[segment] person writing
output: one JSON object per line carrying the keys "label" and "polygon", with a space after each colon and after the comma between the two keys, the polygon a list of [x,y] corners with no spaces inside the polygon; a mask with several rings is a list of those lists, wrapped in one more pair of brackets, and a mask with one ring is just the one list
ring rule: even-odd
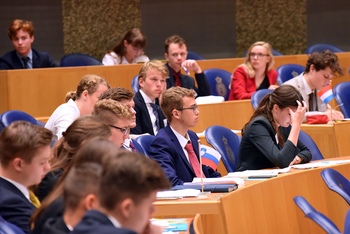
{"label": "person writing", "polygon": [[245,59],[244,63],[239,66],[233,72],[230,91],[229,100],[235,100],[250,99],[253,93],[261,89],[274,89],[278,87],[276,84],[277,76],[277,72],[271,68],[274,66],[274,59],[271,48],[270,44],[266,42],[258,41],[253,44],[249,49]]}
{"label": "person writing", "polygon": [[145,55],[143,50],[146,45],[146,39],[142,31],[137,28],[133,28],[127,32],[123,38],[112,50],[107,52],[102,61],[102,63],[105,65],[132,64],[139,62],[144,62],[149,61],[149,58]]}
{"label": "person writing", "polygon": [[293,164],[306,163],[311,160],[311,154],[308,148],[302,142],[298,140],[301,125],[303,121],[307,107],[301,95],[297,89],[289,85],[283,85],[264,97],[248,123],[242,128],[242,140],[239,148],[238,161],[236,167],[236,171],[255,170],[277,167],[283,168]]}

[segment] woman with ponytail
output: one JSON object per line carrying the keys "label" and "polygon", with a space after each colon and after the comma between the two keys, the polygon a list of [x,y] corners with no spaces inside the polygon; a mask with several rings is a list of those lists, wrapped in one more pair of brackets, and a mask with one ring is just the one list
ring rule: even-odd
{"label": "woman with ponytail", "polygon": [[81,116],[87,115],[91,115],[94,105],[98,100],[99,96],[106,90],[110,88],[109,84],[101,77],[96,75],[86,75],[78,84],[76,91],[71,91],[67,93],[65,99],[65,103],[59,106],[53,113],[50,117],[45,126],[45,127],[53,132],[53,140],[54,142],[58,140],[62,137],[62,133],[72,124],[74,120]]}
{"label": "woman with ponytail", "polygon": [[242,128],[242,140],[240,145],[236,169],[237,171],[252,170],[256,170],[275,167],[283,168],[293,164],[306,163],[311,160],[311,154],[308,148],[302,142],[298,140],[301,125],[303,121],[307,107],[300,93],[293,86],[287,85],[283,85],[264,97],[248,123]]}

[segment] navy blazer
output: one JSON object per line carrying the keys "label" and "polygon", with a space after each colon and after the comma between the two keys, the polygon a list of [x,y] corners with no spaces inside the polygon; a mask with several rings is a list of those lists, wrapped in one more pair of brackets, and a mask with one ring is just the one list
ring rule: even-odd
{"label": "navy blazer", "polygon": [[[130,131],[131,134],[141,134],[148,133],[152,135],[156,135],[154,133],[152,124],[150,116],[147,107],[142,95],[139,91],[135,94],[134,100],[135,106],[134,110],[136,111],[136,127],[132,128]],[[158,114],[160,122],[160,128],[164,128],[164,121],[166,118],[163,113],[160,107],[158,110]],[[156,99],[156,103],[158,104],[158,99]]]}
{"label": "navy blazer", "polygon": [[[191,182],[195,176],[195,174],[190,163],[185,154],[177,138],[173,132],[169,125],[163,129],[161,129],[155,137],[150,146],[150,157],[157,161],[163,169],[173,186],[182,184],[185,182]],[[198,136],[192,131],[188,130],[188,134],[190,139],[192,143],[193,148],[199,160]],[[202,165],[202,169],[204,174],[207,178],[212,177],[221,177],[220,173],[217,172],[208,166]]]}
{"label": "navy blazer", "polygon": [[137,233],[131,230],[122,228],[116,228],[108,218],[106,215],[98,211],[94,210],[90,210],[85,213],[85,214],[82,220],[74,229],[71,233],[74,234],[94,234],[98,233],[103,234],[137,234]]}
{"label": "navy blazer", "polygon": [[[182,74],[180,75],[181,86],[188,89],[194,89],[198,96],[206,96],[211,95],[211,92],[209,84],[203,72],[202,73],[196,74],[195,75],[196,80],[198,85],[198,89],[195,85],[195,82],[193,78],[189,76]],[[167,89],[172,88],[170,87],[175,87],[175,80],[168,63],[166,65],[169,71],[169,77],[170,78],[166,79],[167,85]]]}
{"label": "navy blazer", "polygon": [[21,229],[26,233],[30,233],[29,220],[32,214],[36,208],[24,195],[17,187],[8,181],[0,177],[0,214],[6,221],[11,223],[15,225]]}
{"label": "navy blazer", "polygon": [[[0,57],[0,70],[19,69],[24,69],[22,64],[20,60],[17,55],[16,50],[14,50],[7,53],[2,57]],[[57,67],[57,65],[52,59],[47,52],[43,52],[32,49],[33,68],[40,68]]]}

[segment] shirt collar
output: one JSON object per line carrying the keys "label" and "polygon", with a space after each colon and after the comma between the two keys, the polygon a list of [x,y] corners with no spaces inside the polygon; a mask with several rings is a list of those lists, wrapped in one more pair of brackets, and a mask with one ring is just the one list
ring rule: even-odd
{"label": "shirt collar", "polygon": [[119,221],[115,218],[112,216],[110,215],[106,217],[108,217],[108,218],[116,228],[122,228],[122,226]]}
{"label": "shirt collar", "polygon": [[11,183],[20,190],[29,201],[30,201],[29,191],[27,187],[19,183],[8,178],[2,177],[0,177],[6,180]]}
{"label": "shirt collar", "polygon": [[24,56],[20,54],[16,51],[16,53],[19,59],[22,60],[22,58],[27,57],[31,60],[29,61],[32,61],[33,54],[31,49],[29,53],[27,56]]}
{"label": "shirt collar", "polygon": [[304,89],[307,95],[310,95],[308,94],[312,93],[313,89],[312,91],[311,89],[307,83],[304,76],[304,72],[302,75],[303,79],[304,87]]}
{"label": "shirt collar", "polygon": [[171,129],[177,138],[182,148],[185,148],[186,145],[190,140],[188,136],[188,134],[186,134],[186,137],[183,136],[170,126]]}
{"label": "shirt collar", "polygon": [[141,90],[139,90],[146,104],[147,103],[156,103],[154,102],[140,89]]}

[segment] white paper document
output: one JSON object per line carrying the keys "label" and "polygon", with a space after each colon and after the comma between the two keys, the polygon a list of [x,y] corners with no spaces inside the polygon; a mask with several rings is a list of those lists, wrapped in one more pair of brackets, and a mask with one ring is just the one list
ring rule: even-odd
{"label": "white paper document", "polygon": [[196,189],[182,189],[180,190],[175,190],[161,191],[157,193],[157,197],[158,199],[175,198],[191,197],[195,197],[200,195],[201,193],[201,191]]}

